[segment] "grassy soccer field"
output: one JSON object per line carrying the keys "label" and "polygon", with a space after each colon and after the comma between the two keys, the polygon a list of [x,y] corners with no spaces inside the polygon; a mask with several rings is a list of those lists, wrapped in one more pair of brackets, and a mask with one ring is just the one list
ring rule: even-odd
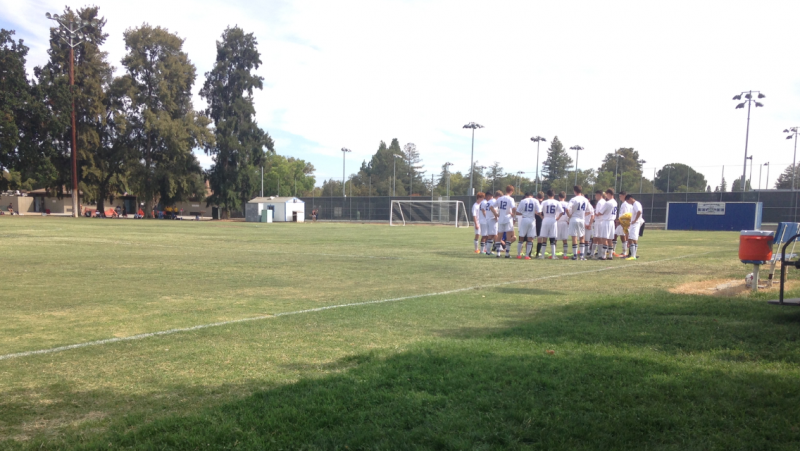
{"label": "grassy soccer field", "polygon": [[[0,218],[0,448],[275,449],[797,449],[800,445],[800,310],[766,305],[775,292],[734,298],[672,294],[667,290],[685,282],[743,277],[746,268],[736,260],[738,234],[647,231],[641,242],[639,262],[517,261],[473,255],[470,229],[349,224],[270,224],[6,217]],[[174,332],[32,355],[24,353],[162,331]],[[172,331],[215,323],[224,324],[185,331]]]}

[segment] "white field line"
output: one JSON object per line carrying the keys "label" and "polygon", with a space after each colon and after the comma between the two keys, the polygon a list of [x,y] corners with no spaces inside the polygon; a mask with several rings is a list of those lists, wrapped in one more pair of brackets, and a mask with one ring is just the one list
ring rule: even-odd
{"label": "white field line", "polygon": [[140,334],[126,337],[112,338],[81,343],[46,349],[0,355],[0,361],[5,360],[43,354],[48,354],[86,347],[138,340],[153,337],[192,331],[234,324],[292,315],[311,313],[334,309],[388,303],[435,296],[442,296],[479,289],[492,288],[516,284],[521,284],[550,279],[576,275],[586,274],[652,264],[704,255],[720,251],[712,251],[703,253],[692,254],[653,261],[606,267],[596,269],[524,279],[474,286],[439,292],[414,295],[402,297],[335,305],[275,314],[212,323],[184,328],[178,328],[155,332]]}

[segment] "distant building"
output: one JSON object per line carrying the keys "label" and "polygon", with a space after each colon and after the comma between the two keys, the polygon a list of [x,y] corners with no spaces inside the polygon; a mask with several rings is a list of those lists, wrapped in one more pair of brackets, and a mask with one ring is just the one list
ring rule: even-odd
{"label": "distant building", "polygon": [[305,212],[305,205],[303,201],[295,197],[257,197],[248,202],[245,208],[246,218],[246,222],[261,222],[262,212],[268,210],[273,210],[273,222],[304,222]]}

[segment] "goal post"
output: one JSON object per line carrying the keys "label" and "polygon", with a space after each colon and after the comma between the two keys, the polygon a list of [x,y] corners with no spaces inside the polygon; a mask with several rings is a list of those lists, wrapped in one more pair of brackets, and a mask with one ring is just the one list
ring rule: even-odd
{"label": "goal post", "polygon": [[444,224],[453,225],[456,227],[468,227],[470,224],[468,213],[463,202],[455,200],[392,200],[391,205],[389,223],[390,226],[404,226],[407,224]]}

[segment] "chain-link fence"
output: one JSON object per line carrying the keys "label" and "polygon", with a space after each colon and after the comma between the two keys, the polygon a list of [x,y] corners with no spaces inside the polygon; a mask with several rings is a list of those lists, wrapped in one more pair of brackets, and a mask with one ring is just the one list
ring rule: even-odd
{"label": "chain-link fence", "polygon": [[[800,191],[780,190],[756,190],[747,192],[699,193],[677,193],[633,194],[643,207],[645,221],[652,223],[664,223],[666,219],[667,202],[763,202],[762,223],[797,222],[800,217]],[[307,197],[301,198],[306,204],[305,213],[307,221],[311,219],[312,210],[318,210],[318,220],[353,221],[379,221],[388,223],[392,206],[392,200],[406,200],[413,201],[432,200],[422,196],[416,197],[386,197]],[[463,196],[450,196],[449,201],[462,201],[469,213],[475,197]],[[424,209],[419,209],[415,214],[415,222],[435,222],[435,215],[427,217]],[[516,196],[517,201],[521,200],[522,196]],[[446,200],[435,197],[433,200]]]}

